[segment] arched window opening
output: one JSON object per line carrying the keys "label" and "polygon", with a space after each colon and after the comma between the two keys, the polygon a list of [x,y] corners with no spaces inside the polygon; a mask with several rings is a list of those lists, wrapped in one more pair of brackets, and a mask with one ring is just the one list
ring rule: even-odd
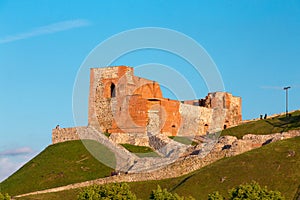
{"label": "arched window opening", "polygon": [[113,83],[112,83],[110,88],[111,90],[111,96],[112,98],[116,96],[115,88],[115,84]]}
{"label": "arched window opening", "polygon": [[223,127],[223,129],[226,129],[227,127],[226,123]]}
{"label": "arched window opening", "polygon": [[172,131],[171,135],[172,133],[172,136],[176,136],[177,135],[176,126],[177,125],[172,125],[171,127]]}

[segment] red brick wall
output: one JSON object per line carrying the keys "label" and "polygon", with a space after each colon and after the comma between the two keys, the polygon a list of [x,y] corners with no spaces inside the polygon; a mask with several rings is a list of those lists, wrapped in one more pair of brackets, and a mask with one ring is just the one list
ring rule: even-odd
{"label": "red brick wall", "polygon": [[162,128],[162,133],[166,134],[167,135],[176,135],[180,126],[181,122],[181,116],[179,112],[179,108],[180,102],[178,101],[166,99],[162,99],[161,104],[162,107],[165,111],[165,123],[163,127]]}
{"label": "red brick wall", "polygon": [[142,98],[141,95],[134,95],[132,96],[128,96],[124,98],[118,98],[119,102],[116,109],[116,113],[113,120],[112,124],[112,128],[108,131],[111,133],[120,133],[124,132],[131,133],[141,132],[145,132],[147,123],[148,122],[148,118],[147,99]]}
{"label": "red brick wall", "polygon": [[[132,67],[120,66],[119,67],[97,68],[91,69],[90,74],[90,86],[89,109],[89,124],[96,125],[97,123],[104,132],[107,128],[110,133],[120,133],[125,132],[130,133],[145,132],[148,121],[148,112],[154,105],[158,106],[161,122],[161,132],[167,135],[176,135],[181,125],[181,116],[179,112],[180,102],[163,98],[160,86],[157,82],[134,76]],[[206,98],[202,100],[203,106],[209,109],[218,108],[222,108],[227,110],[224,124],[228,127],[238,124],[241,120],[241,99],[238,97],[233,97],[230,93],[219,92],[209,94]],[[111,98],[111,88],[112,82],[115,86],[115,98]],[[189,101],[185,101],[185,103],[195,105],[199,104],[199,100],[193,100]],[[113,108],[110,107],[113,102]]]}

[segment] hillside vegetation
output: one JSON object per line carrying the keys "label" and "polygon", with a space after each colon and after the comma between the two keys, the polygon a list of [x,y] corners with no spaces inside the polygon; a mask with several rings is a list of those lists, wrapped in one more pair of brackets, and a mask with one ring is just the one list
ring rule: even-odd
{"label": "hillside vegetation", "polygon": [[[171,191],[186,196],[191,195],[197,199],[206,199],[208,194],[217,190],[226,195],[227,190],[243,183],[250,182],[253,180],[257,181],[260,185],[265,186],[272,190],[278,190],[288,199],[292,199],[297,191],[300,181],[300,137],[295,138],[270,144],[258,149],[253,150],[237,156],[223,159],[185,176],[178,178],[156,181],[134,183],[130,183],[133,192],[137,194],[137,196],[143,199],[147,198],[143,194],[148,193],[153,189],[155,189],[157,184],[169,189]],[[291,152],[295,152],[294,156]]]}
{"label": "hillside vegetation", "polygon": [[174,140],[175,141],[186,145],[190,145],[194,146],[198,145],[198,143],[193,141],[193,140],[187,137],[181,136],[169,136],[169,138]]}
{"label": "hillside vegetation", "polygon": [[[109,176],[113,169],[112,169],[101,163],[90,154],[81,141],[71,141],[67,142],[51,145],[30,161],[15,173],[0,184],[1,191],[5,191],[11,195],[15,195],[50,188],[56,187],[78,182]],[[84,141],[93,147],[91,148],[98,149],[101,153],[104,147],[95,141]],[[105,155],[107,156],[114,157],[114,155]]]}
{"label": "hillside vegetation", "polygon": [[[225,158],[192,173],[181,177],[156,181],[129,183],[133,192],[141,199],[146,199],[151,190],[156,189],[158,184],[165,188],[184,196],[192,195],[197,199],[206,199],[208,194],[217,190],[224,194],[228,189],[253,180],[257,181],[260,185],[265,186],[272,190],[279,190],[288,199],[293,199],[296,192],[300,193],[300,137],[295,138],[270,144],[235,157]],[[7,192],[11,195],[15,195],[69,184],[109,176],[112,169],[98,162],[86,149],[80,141],[71,141],[50,146],[6,180],[0,184],[1,191]],[[267,134],[286,131],[300,128],[300,110],[292,113],[290,117],[281,116],[269,119],[254,121],[243,124],[223,131],[221,135],[232,135],[240,138],[244,135],[249,134]],[[58,199],[62,198],[67,199],[75,199],[79,189],[61,192],[46,194],[20,198],[21,199]],[[129,149],[135,153],[146,153],[139,148],[124,145]],[[99,152],[103,152],[104,147],[96,142],[88,141],[93,146],[99,148]],[[107,151],[104,157],[115,157]]]}
{"label": "hillside vegetation", "polygon": [[[198,199],[207,199],[208,194],[217,191],[226,196],[227,190],[241,184],[248,183],[254,180],[262,186],[267,186],[271,190],[278,190],[289,200],[294,198],[300,185],[300,137],[294,138],[270,144],[234,157],[225,158],[187,175],[181,177],[156,181],[138,182],[129,183],[132,192],[136,194],[139,199],[148,199],[149,195],[153,189],[156,189],[158,185],[182,196],[186,196],[190,195]],[[52,200],[64,197],[65,200],[70,199],[76,199],[79,189],[55,193],[36,195],[20,198],[22,200],[36,200],[45,199]]]}
{"label": "hillside vegetation", "polygon": [[135,154],[139,157],[159,157],[159,156],[154,150],[149,147],[144,146],[140,146],[128,144],[120,144],[130,152]]}
{"label": "hillside vegetation", "polygon": [[248,134],[253,134],[262,135],[274,133],[278,133],[296,129],[300,129],[300,111],[296,111],[292,113],[290,117],[287,117],[284,115],[279,116],[268,119],[263,119],[261,120],[248,122],[235,127],[229,128],[222,131],[221,135],[228,135],[235,136],[240,139],[245,135]]}

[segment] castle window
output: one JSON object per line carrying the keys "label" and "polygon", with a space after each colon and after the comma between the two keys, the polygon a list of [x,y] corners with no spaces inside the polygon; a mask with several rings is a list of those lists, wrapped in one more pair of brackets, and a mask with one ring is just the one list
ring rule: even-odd
{"label": "castle window", "polygon": [[111,97],[115,97],[116,95],[115,89],[115,85],[116,84],[112,83],[110,88],[111,90]]}
{"label": "castle window", "polygon": [[176,126],[174,125],[171,126],[172,128],[171,132],[172,130],[172,136],[176,136],[177,135]]}

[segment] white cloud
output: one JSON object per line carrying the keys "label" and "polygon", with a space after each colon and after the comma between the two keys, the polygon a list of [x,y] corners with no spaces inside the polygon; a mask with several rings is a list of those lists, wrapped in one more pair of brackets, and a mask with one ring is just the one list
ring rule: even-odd
{"label": "white cloud", "polygon": [[6,157],[4,158],[0,158],[0,181],[3,181],[4,180],[14,172],[20,167],[22,163],[15,162],[10,159]]}
{"label": "white cloud", "polygon": [[27,154],[33,153],[33,150],[31,148],[27,147],[24,147],[20,148],[7,150],[0,152],[0,156],[15,156]]}
{"label": "white cloud", "polygon": [[28,147],[23,147],[21,148],[7,150],[0,152],[0,182],[4,180],[16,171],[26,163],[34,157],[37,153],[30,148]]}
{"label": "white cloud", "polygon": [[86,26],[90,25],[90,22],[86,20],[80,19],[76,19],[78,20],[74,20],[64,21],[48,25],[39,27],[32,30],[28,32],[21,33],[14,35],[7,36],[2,38],[0,38],[0,44],[3,43],[7,43],[19,40],[21,40],[36,36],[54,33],[68,30],[72,29]]}

